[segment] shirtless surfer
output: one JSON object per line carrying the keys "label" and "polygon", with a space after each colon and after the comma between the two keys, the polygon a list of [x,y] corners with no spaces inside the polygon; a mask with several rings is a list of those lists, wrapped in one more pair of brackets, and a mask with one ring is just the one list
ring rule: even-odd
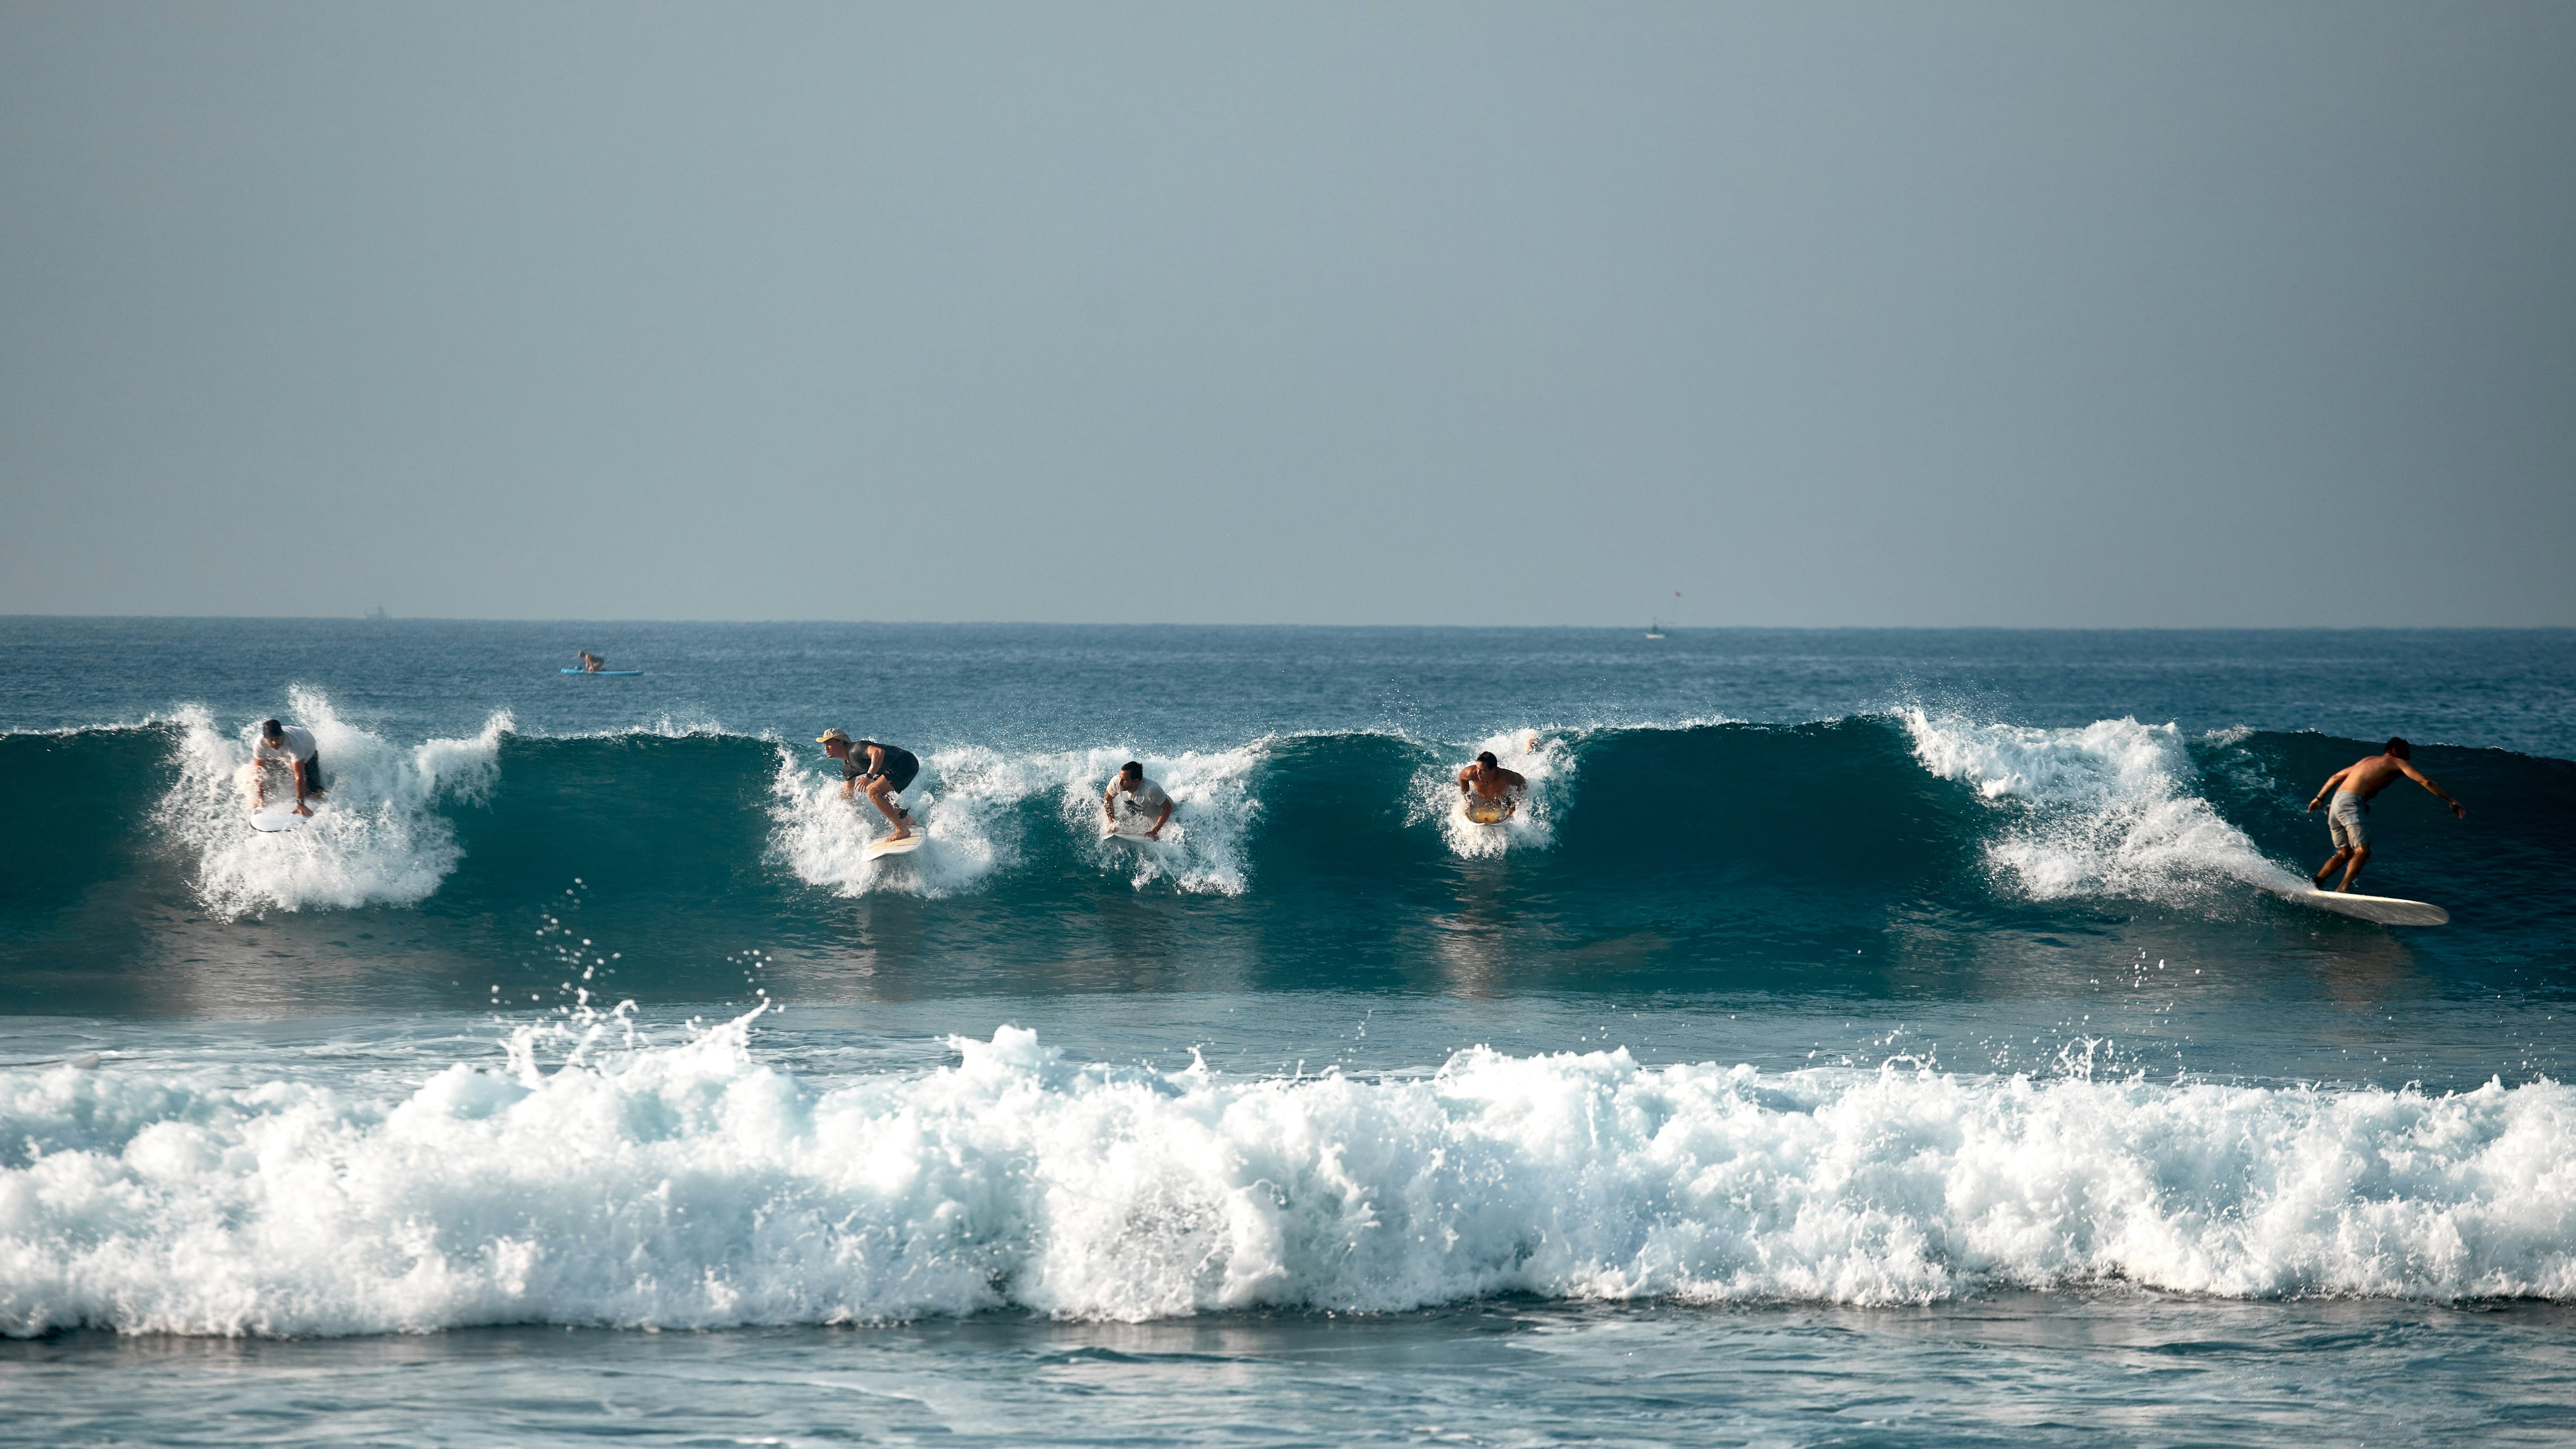
{"label": "shirtless surfer", "polygon": [[894,829],[887,840],[901,840],[911,836],[913,820],[894,797],[912,783],[921,768],[917,756],[899,747],[864,739],[853,740],[837,727],[816,738],[830,757],[841,763],[844,775],[842,798],[849,798],[860,788]]}
{"label": "shirtless surfer", "polygon": [[1468,803],[1470,818],[1474,819],[1480,805],[1489,811],[1499,811],[1480,823],[1497,823],[1514,815],[1528,781],[1521,774],[1500,767],[1496,756],[1487,750],[1479,754],[1473,764],[1462,768],[1456,780]]}
{"label": "shirtless surfer", "polygon": [[2370,855],[2363,820],[2369,801],[2401,775],[2414,781],[2448,805],[2456,817],[2465,818],[2465,809],[2409,763],[2412,748],[2404,738],[2391,738],[2380,755],[2362,759],[2330,776],[2306,808],[2313,813],[2333,794],[2328,812],[2330,836],[2335,852],[2316,873],[2312,881],[2319,890],[2338,866],[2344,866],[2344,877],[2336,889],[2347,894]]}
{"label": "shirtless surfer", "polygon": [[585,651],[578,651],[581,671],[586,672],[601,672],[604,668],[605,662],[604,657]]}

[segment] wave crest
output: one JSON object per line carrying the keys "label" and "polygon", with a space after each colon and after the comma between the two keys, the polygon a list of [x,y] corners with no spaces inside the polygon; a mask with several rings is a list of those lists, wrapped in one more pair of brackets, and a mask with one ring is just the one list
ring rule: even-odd
{"label": "wave crest", "polygon": [[2219,881],[2243,882],[2274,891],[2296,890],[2307,883],[2268,858],[2245,832],[2223,818],[2194,788],[2198,775],[2175,725],[2146,726],[2133,719],[2103,720],[2081,728],[2044,729],[1934,717],[1917,708],[1900,716],[1924,768],[1940,778],[1967,783],[1986,801],[2019,817],[1984,847],[1992,873],[2035,901],[2099,894],[2175,902]]}

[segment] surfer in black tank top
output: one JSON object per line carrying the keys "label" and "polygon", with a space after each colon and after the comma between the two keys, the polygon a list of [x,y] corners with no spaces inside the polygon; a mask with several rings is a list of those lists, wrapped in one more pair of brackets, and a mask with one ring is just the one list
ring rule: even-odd
{"label": "surfer in black tank top", "polygon": [[912,834],[913,820],[893,797],[916,779],[921,765],[915,754],[901,748],[866,739],[853,740],[836,727],[817,737],[828,755],[842,764],[844,779],[842,794],[845,799],[861,789],[894,828],[889,840],[901,840]]}

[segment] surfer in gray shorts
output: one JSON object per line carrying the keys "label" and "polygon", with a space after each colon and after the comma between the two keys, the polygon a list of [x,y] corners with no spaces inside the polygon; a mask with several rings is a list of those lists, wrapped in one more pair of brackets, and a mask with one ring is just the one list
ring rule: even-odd
{"label": "surfer in gray shorts", "polygon": [[2313,876],[2315,888],[2322,890],[2328,877],[2341,865],[2345,874],[2336,889],[2347,894],[2370,854],[2364,821],[2369,801],[2400,776],[2411,779],[2448,805],[2456,817],[2465,819],[2465,809],[2409,763],[2412,748],[2404,738],[2390,738],[2382,754],[2360,760],[2329,777],[2306,807],[2311,813],[2318,810],[2332,793],[2328,822],[2334,853]]}

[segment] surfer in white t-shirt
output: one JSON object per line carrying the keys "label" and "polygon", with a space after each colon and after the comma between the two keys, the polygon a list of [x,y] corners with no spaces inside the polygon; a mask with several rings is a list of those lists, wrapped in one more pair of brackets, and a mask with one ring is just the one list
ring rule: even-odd
{"label": "surfer in white t-shirt", "polygon": [[253,748],[254,767],[253,809],[263,808],[270,768],[283,764],[292,774],[296,794],[295,813],[308,817],[313,813],[305,801],[320,798],[324,789],[316,742],[310,731],[300,726],[286,726],[274,718],[262,722],[259,741]]}
{"label": "surfer in white t-shirt", "polygon": [[1159,785],[1145,777],[1140,762],[1128,761],[1104,792],[1104,806],[1113,830],[1123,833],[1134,833],[1134,827],[1150,816],[1153,824],[1143,831],[1144,838],[1159,840],[1159,832],[1172,816],[1176,805]]}

